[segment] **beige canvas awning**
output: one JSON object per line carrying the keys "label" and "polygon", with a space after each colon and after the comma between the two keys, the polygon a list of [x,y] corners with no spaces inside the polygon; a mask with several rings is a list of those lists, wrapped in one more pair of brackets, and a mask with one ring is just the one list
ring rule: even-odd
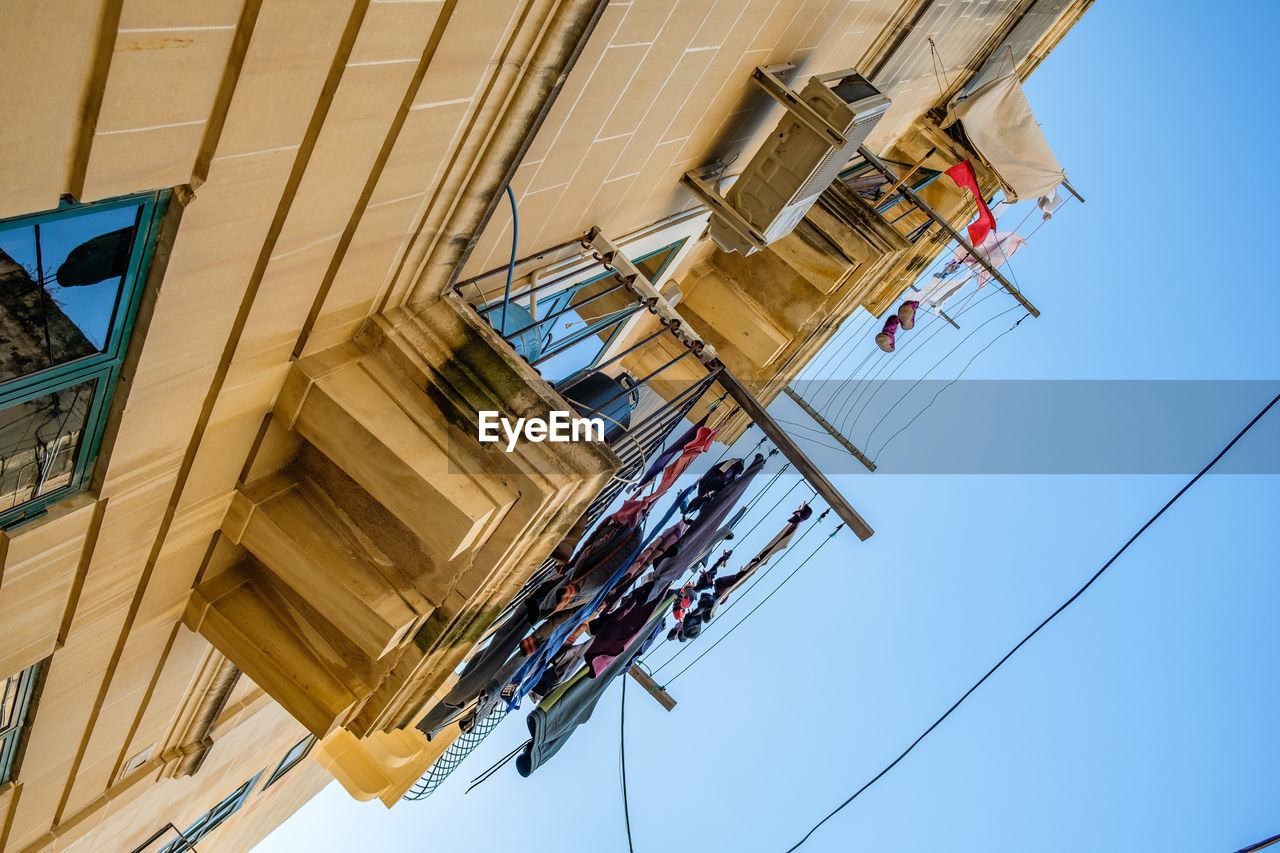
{"label": "beige canvas awning", "polygon": [[1032,111],[1016,74],[1010,73],[981,86],[964,99],[949,106],[944,128],[958,120],[962,122],[965,133],[985,162],[998,176],[1010,201],[1014,201],[1046,195],[1063,182],[1065,176]]}

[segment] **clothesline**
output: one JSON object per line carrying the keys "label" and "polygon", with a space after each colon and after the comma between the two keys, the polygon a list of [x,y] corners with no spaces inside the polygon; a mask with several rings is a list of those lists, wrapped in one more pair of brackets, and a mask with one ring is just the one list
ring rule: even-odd
{"label": "clothesline", "polygon": [[669,679],[668,684],[674,683],[677,679],[686,673],[760,609],[771,598],[780,590],[829,542],[835,537],[844,526],[843,522],[826,538],[776,587],[749,612],[714,643],[706,649],[696,658]]}
{"label": "clothesline", "polygon": [[[797,538],[789,544],[778,559],[758,573],[746,589],[742,590],[733,598],[719,615],[721,619],[730,611],[737,602],[746,598],[754,588],[774,567],[784,562],[789,555],[825,517],[830,512],[829,507],[814,520],[808,523]],[[655,678],[674,661],[694,646],[687,644],[679,646],[675,653],[649,672]],[[712,624],[721,624],[718,620]]]}
{"label": "clothesline", "polygon": [[[874,319],[867,316],[848,341],[831,349],[815,371],[815,380],[820,380],[827,365],[834,361],[830,392],[816,391],[810,403],[820,410],[839,398],[841,402],[835,412],[824,412],[842,433],[851,434],[881,386],[867,398],[867,390],[889,367],[884,354],[863,373],[863,369],[876,354],[876,350],[860,340],[860,336]],[[939,331],[936,315],[932,315],[919,332],[908,339],[908,344],[898,350],[895,364],[883,382],[888,381],[914,353],[922,349]],[[836,382],[833,377],[840,364],[846,362],[860,344],[866,347],[867,352],[846,379]],[[988,298],[994,290],[973,301],[978,289],[972,289],[964,298],[961,310],[956,313],[957,318]],[[1038,208],[1032,204],[1014,230],[1019,230]],[[926,376],[938,368],[957,348],[951,350],[926,371]],[[945,262],[945,252],[921,277],[930,275],[932,269]],[[1039,223],[1025,239],[1030,239],[1048,220]],[[1011,262],[1007,262],[1012,277],[1016,279]]]}

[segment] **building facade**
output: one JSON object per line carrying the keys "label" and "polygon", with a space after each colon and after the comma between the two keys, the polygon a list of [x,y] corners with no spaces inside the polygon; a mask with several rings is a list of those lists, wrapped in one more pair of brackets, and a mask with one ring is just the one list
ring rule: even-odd
{"label": "building facade", "polygon": [[[812,75],[854,68],[892,101],[865,144],[884,159],[937,172],[973,155],[960,135],[940,129],[940,110],[957,94],[1005,70],[1028,76],[1091,4],[1085,0],[385,0],[20,0],[6,8],[1,96],[8,119],[0,138],[0,620],[0,850],[246,850],[335,778],[354,796],[394,804],[449,743],[421,737],[413,726],[514,594],[598,510],[630,460],[626,444],[523,444],[513,454],[475,440],[478,410],[532,417],[567,408],[569,381],[586,368],[620,381],[662,374],[633,420],[657,443],[700,402],[723,393],[699,355],[705,345],[764,403],[773,400],[854,309],[885,313],[949,240],[919,209],[886,209],[852,163],[789,235],[748,256],[720,251],[706,236],[710,214],[681,181],[691,171],[726,190],[777,125],[783,110],[751,78],[757,67],[773,68],[796,88]],[[627,261],[681,311],[684,337],[669,333],[608,275]],[[945,181],[916,180],[921,197],[956,224],[972,215],[972,201]],[[997,180],[978,165],[978,181],[990,192]]]}

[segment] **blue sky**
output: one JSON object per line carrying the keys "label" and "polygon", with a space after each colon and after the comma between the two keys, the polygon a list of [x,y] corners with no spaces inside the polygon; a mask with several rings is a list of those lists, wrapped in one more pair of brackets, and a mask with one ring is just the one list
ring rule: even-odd
{"label": "blue sky", "polygon": [[[1186,476],[874,476],[837,476],[837,483],[878,530],[866,544],[843,532],[735,633],[669,687],[680,704],[669,714],[630,685],[627,692],[628,786],[637,852],[688,844],[700,850],[782,851],[904,748],[1002,654],[1080,585],[1185,481]],[[1273,607],[1280,590],[1270,538],[1280,487],[1276,476],[1231,476],[1204,478],[1077,603],[1040,634],[898,767],[816,834],[804,851],[1231,851],[1280,831],[1276,659],[1280,630]],[[1269,108],[1278,81],[1271,38],[1280,9],[1263,2],[1216,16],[1197,3],[1098,3],[1033,76],[1026,89],[1049,138],[1087,204],[1068,207],[1012,262],[1019,283],[1044,313],[996,342],[964,375],[989,379],[1275,379],[1278,345],[1264,157],[1278,128]],[[522,719],[508,719],[430,800],[395,807],[355,803],[333,785],[259,846],[262,851],[484,849],[509,844],[523,851],[626,851],[618,773],[618,685],[612,686],[590,724],[530,780],[506,768],[468,796],[465,783],[526,737]],[[835,523],[828,518],[727,619],[731,622],[781,580]],[[1270,395],[1271,382],[1240,403],[1235,425],[1191,454],[1188,469],[1205,463]],[[769,538],[785,516],[782,507],[737,545],[744,555]],[[713,623],[689,661],[728,626]],[[968,357],[938,366],[943,378],[954,376]]]}

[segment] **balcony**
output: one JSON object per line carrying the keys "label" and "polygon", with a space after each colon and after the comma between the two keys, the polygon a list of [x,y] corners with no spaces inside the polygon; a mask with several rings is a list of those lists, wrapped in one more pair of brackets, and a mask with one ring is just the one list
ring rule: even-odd
{"label": "balcony", "polygon": [[546,417],[565,402],[460,300],[451,295],[413,313],[402,309],[375,318],[356,339],[294,363],[262,439],[270,463],[248,473],[226,513],[210,569],[191,597],[184,619],[319,738],[341,729],[358,738],[406,725],[521,585],[546,559],[608,482],[621,463],[607,448],[593,444],[520,444],[512,453],[477,440],[477,411],[496,410],[508,417]]}

